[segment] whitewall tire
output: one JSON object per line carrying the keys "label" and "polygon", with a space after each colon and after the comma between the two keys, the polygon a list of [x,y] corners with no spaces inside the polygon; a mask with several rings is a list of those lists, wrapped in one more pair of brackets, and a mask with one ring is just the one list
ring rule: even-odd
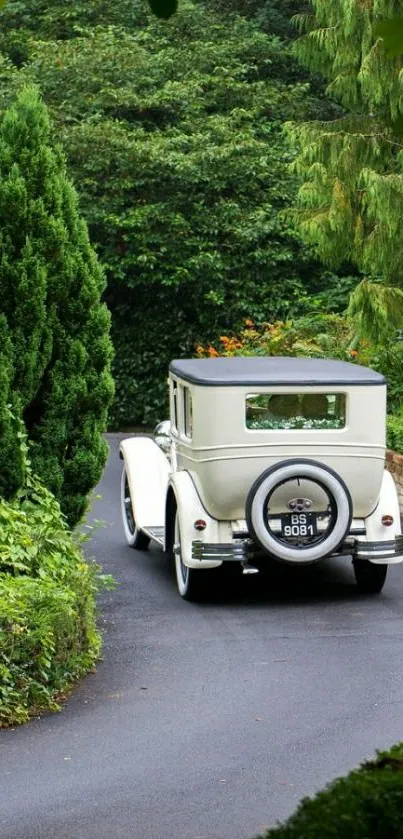
{"label": "whitewall tire", "polygon": [[174,528],[173,563],[176,582],[178,591],[182,598],[189,601],[199,601],[205,592],[205,576],[208,572],[190,568],[182,562],[182,549],[180,525],[178,511],[175,509]]}
{"label": "whitewall tire", "polygon": [[[276,465],[262,473],[253,485],[248,495],[246,505],[246,515],[249,532],[256,543],[276,559],[293,564],[312,564],[335,552],[343,541],[350,528],[352,515],[352,503],[350,494],[344,482],[339,475],[327,466],[305,459],[291,459]],[[327,500],[321,517],[328,519],[326,529],[315,538],[304,539],[298,544],[274,532],[270,526],[270,505],[276,491],[284,498],[288,497],[286,484],[290,484],[289,496],[295,495],[296,489],[303,482],[309,485]],[[287,515],[287,506],[283,511]],[[278,513],[277,518],[282,514]]]}
{"label": "whitewall tire", "polygon": [[137,527],[135,519],[125,465],[123,466],[121,478],[121,510],[123,527],[127,544],[134,549],[144,550],[149,546],[150,538],[146,534]]}

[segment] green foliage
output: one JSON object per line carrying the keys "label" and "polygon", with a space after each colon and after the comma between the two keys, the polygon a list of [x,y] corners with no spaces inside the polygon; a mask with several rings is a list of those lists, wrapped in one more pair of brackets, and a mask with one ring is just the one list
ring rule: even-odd
{"label": "green foliage", "polygon": [[247,320],[245,326],[236,337],[221,336],[218,348],[198,346],[197,353],[200,358],[214,355],[239,356],[273,356],[337,358],[350,361],[358,359],[364,363],[369,348],[358,341],[351,323],[341,315],[325,315],[321,313],[313,313],[290,320],[281,321],[255,326],[251,320]]}
{"label": "green foliage", "polygon": [[[29,438],[34,469],[60,501],[71,525],[75,524],[85,511],[87,494],[99,479],[106,457],[106,446],[102,436],[113,391],[110,373],[111,350],[108,312],[100,300],[104,285],[103,273],[88,239],[86,226],[79,213],[76,193],[67,176],[63,154],[53,141],[47,110],[35,89],[27,87],[5,113],[0,128],[0,304],[1,314],[0,329],[2,372],[0,382],[0,416],[5,424],[5,440],[1,457],[6,459],[12,449],[17,450],[13,421],[7,406],[10,402],[16,416],[23,419]],[[4,497],[10,498],[20,484],[22,468],[15,453],[10,458],[10,466],[1,474],[0,487]]]}
{"label": "green foliage", "polygon": [[387,444],[388,448],[401,454],[403,454],[403,415],[401,412],[400,414],[390,415],[387,418]]}
{"label": "green foliage", "polygon": [[395,335],[397,330],[403,326],[403,289],[388,287],[379,283],[372,283],[362,280],[351,295],[348,310],[348,315],[354,323],[359,334],[378,346],[388,342]]}
{"label": "green foliage", "polygon": [[382,39],[383,48],[387,56],[391,58],[399,56],[403,54],[403,17],[391,18],[390,20],[382,21],[374,26],[374,35]]}
{"label": "green foliage", "polygon": [[283,38],[295,38],[295,32],[292,23],[293,16],[307,11],[308,4],[302,0],[200,0],[202,6],[227,14],[232,13],[242,15],[256,22],[263,31],[270,35],[277,35]]}
{"label": "green foliage", "polygon": [[11,390],[11,384],[13,376],[12,358],[13,360],[12,345],[6,320],[4,316],[0,315],[0,437],[1,441],[0,452],[0,496],[13,496],[23,482],[23,464],[20,449],[16,444],[18,429],[15,423],[15,418],[11,410],[12,402],[15,397]]}
{"label": "green foliage", "polygon": [[59,707],[56,697],[70,686],[72,682],[90,670],[99,653],[99,642],[92,613],[93,594],[91,590],[92,582],[88,579],[72,581],[70,586],[62,587],[48,579],[15,578],[0,575],[0,726],[24,722],[33,714],[43,709],[55,710]]}
{"label": "green foliage", "polygon": [[[150,423],[162,416],[167,364],[177,354],[192,354],[195,343],[210,341],[230,324],[237,329],[248,314],[258,321],[288,316],[298,310],[311,285],[319,286],[322,272],[282,212],[294,199],[297,179],[286,170],[291,158],[282,133],[283,120],[317,115],[324,107],[312,96],[285,44],[276,37],[266,35],[252,21],[185,1],[172,19],[164,23],[147,14],[145,0],[88,3],[56,2],[50,7],[41,0],[24,5],[10,0],[3,16],[4,52],[14,38],[25,38],[27,60],[20,54],[12,76],[39,84],[65,149],[71,171],[80,190],[81,205],[108,279],[106,298],[112,311],[117,396],[111,420],[114,425]],[[9,88],[2,84],[2,99],[6,102]],[[277,1],[272,8],[279,15],[282,7]]]}
{"label": "green foliage", "polygon": [[382,278],[388,286],[403,284],[402,172],[401,117],[403,111],[402,76],[402,57],[387,58],[381,39],[377,37],[376,25],[380,20],[392,18],[403,11],[402,0],[370,0],[364,3],[353,0],[336,0],[330,4],[325,0],[312,0],[314,15],[299,16],[298,22],[302,35],[296,44],[296,51],[301,61],[312,71],[321,73],[328,81],[327,92],[341,103],[345,110],[344,116],[337,121],[291,125],[288,132],[300,151],[294,169],[304,182],[300,190],[299,225],[305,240],[314,245],[320,258],[334,267],[347,260],[368,276]]}
{"label": "green foliage", "polygon": [[403,379],[402,375],[403,363],[403,342],[401,332],[397,336],[391,333],[388,340],[386,338],[385,343],[372,348],[369,354],[370,360],[370,366],[382,373],[386,377],[388,385],[388,411],[392,414],[399,415],[403,404]]}
{"label": "green foliage", "polygon": [[80,547],[87,537],[71,534],[57,501],[32,472],[27,437],[22,421],[17,419],[15,423],[24,478],[23,487],[11,502],[0,499],[0,726],[24,722],[32,715],[43,709],[58,710],[57,697],[70,688],[73,682],[92,668],[99,654],[101,639],[96,627],[96,595],[101,586],[111,587],[113,579],[99,573],[99,567],[84,560]]}
{"label": "green foliage", "polygon": [[388,751],[378,753],[377,758],[373,761],[365,763],[345,777],[335,781],[312,799],[304,799],[296,811],[285,824],[269,829],[265,835],[265,839],[384,839],[402,839],[403,833],[401,818],[403,802],[403,744],[398,744]]}
{"label": "green foliage", "polygon": [[99,654],[100,638],[96,628],[95,596],[102,582],[109,583],[109,579],[100,577],[97,566],[84,561],[77,541],[73,538],[61,513],[59,504],[49,491],[33,476],[26,455],[27,447],[21,432],[22,456],[26,466],[27,485],[13,502],[0,501],[0,726],[26,721],[31,714],[47,708],[54,710],[58,708],[56,696],[64,691],[78,678],[92,668]]}

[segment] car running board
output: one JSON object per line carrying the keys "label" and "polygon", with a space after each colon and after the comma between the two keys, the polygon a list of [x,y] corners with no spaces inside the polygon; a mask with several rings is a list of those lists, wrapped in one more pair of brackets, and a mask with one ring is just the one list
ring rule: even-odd
{"label": "car running board", "polygon": [[151,526],[142,528],[142,531],[161,546],[164,547],[165,528],[162,526]]}

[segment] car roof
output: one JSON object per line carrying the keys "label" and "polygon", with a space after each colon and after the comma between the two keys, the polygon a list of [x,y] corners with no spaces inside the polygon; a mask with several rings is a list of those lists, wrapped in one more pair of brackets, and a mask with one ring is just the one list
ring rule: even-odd
{"label": "car roof", "polygon": [[372,369],[348,362],[330,359],[283,357],[260,357],[224,357],[201,359],[177,359],[172,361],[169,368],[171,373],[183,380],[197,385],[214,386],[248,385],[252,386],[281,385],[382,385],[386,383],[385,377]]}

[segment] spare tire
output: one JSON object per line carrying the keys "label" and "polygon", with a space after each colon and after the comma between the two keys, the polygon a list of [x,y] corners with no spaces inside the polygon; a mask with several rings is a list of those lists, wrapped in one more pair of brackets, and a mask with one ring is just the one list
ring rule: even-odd
{"label": "spare tire", "polygon": [[329,467],[309,459],[290,459],[279,463],[262,473],[254,483],[249,492],[246,503],[246,518],[250,534],[256,543],[276,559],[295,564],[312,564],[335,552],[349,531],[352,517],[352,502],[348,488],[340,476]]}

